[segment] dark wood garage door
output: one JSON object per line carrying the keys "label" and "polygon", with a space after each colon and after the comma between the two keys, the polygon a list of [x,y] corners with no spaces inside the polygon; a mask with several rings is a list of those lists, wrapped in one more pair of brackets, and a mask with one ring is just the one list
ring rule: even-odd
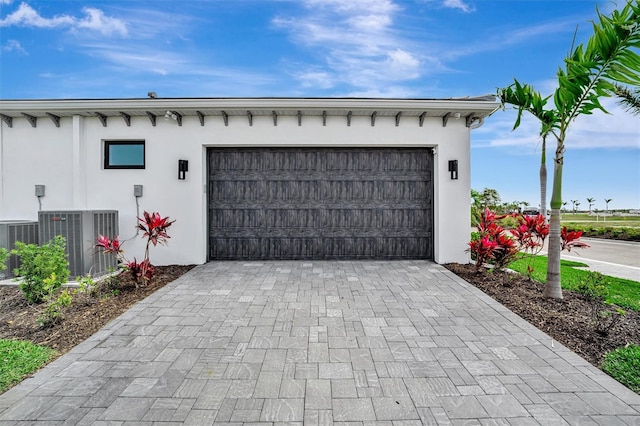
{"label": "dark wood garage door", "polygon": [[209,215],[209,259],[433,259],[433,218],[433,157],[429,149],[308,148],[263,148],[237,149],[208,149],[209,179],[208,189]]}

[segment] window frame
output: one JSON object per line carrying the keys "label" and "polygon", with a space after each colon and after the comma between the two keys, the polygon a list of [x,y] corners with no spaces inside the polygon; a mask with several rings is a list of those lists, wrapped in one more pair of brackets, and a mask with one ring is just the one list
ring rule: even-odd
{"label": "window frame", "polygon": [[[112,169],[146,169],[146,145],[145,140],[104,140],[103,143],[104,147],[103,152],[103,166],[105,170]],[[125,146],[123,145],[138,146],[142,145],[142,164],[130,164],[110,165],[110,148],[113,146]]]}

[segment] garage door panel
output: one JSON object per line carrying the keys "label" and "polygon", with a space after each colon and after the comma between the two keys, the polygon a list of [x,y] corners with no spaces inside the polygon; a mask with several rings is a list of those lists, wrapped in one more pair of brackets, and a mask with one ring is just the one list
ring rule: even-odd
{"label": "garage door panel", "polygon": [[427,149],[371,149],[359,148],[339,149],[317,148],[311,149],[209,149],[210,259],[279,259],[432,258],[432,186],[432,155]]}

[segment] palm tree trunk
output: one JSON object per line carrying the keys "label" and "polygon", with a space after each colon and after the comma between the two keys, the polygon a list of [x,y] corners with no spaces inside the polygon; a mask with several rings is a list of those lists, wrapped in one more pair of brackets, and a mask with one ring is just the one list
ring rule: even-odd
{"label": "palm tree trunk", "polygon": [[560,269],[561,238],[560,215],[560,211],[562,204],[561,196],[562,188],[562,176],[564,147],[560,140],[558,144],[554,165],[553,186],[551,200],[551,212],[549,236],[548,259],[548,264],[546,282],[544,290],[544,296],[550,298],[561,299],[563,298],[561,286]]}
{"label": "palm tree trunk", "polygon": [[539,174],[540,176],[540,213],[545,219],[547,212],[546,203],[547,181],[546,156],[546,139],[547,135],[544,133],[542,143],[542,152],[540,170]]}

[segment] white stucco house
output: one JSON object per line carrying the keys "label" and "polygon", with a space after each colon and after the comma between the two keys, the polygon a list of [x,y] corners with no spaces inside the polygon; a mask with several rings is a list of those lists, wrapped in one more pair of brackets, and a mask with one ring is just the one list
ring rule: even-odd
{"label": "white stucco house", "polygon": [[467,262],[470,218],[470,135],[499,105],[492,96],[457,99],[245,98],[163,98],[72,100],[0,100],[0,221],[38,220],[38,211],[70,211],[117,210],[120,238],[129,257],[143,256],[144,241],[135,235],[136,216],[146,209],[174,219],[168,246],[151,249],[151,261],[155,264],[199,264],[212,260],[239,259],[431,259],[438,263]]}

